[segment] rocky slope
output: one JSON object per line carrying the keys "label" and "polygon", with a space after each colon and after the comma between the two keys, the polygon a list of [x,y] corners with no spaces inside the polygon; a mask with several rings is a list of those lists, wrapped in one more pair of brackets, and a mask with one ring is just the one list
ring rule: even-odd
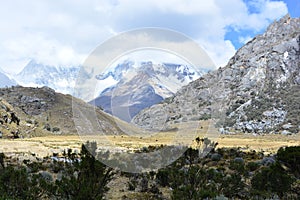
{"label": "rocky slope", "polygon": [[[105,131],[106,134],[118,134],[123,133],[116,124],[115,120],[110,116],[103,112],[99,109],[95,108],[81,100],[74,98],[70,95],[65,95],[60,93],[56,93],[54,90],[47,87],[35,88],[17,86],[13,87],[0,89],[0,109],[1,113],[0,120],[1,124],[0,131],[5,132],[5,136],[9,136],[11,131],[19,131],[20,136],[28,137],[47,134],[78,134],[73,120],[85,120],[79,118],[82,116],[73,116],[72,107],[75,104],[83,109],[95,111],[99,122]],[[13,121],[13,116],[16,116],[19,121],[18,123]]]}
{"label": "rocky slope", "polygon": [[[7,137],[18,137],[19,132],[18,127],[22,126],[24,124],[20,124],[20,120],[12,106],[7,102],[4,99],[0,98],[0,138]],[[24,129],[25,127],[23,126],[22,128]]]}
{"label": "rocky slope", "polygon": [[237,52],[230,60],[226,66],[217,70],[207,74],[178,91],[175,96],[160,104],[154,106],[139,113],[132,121],[134,123],[146,129],[154,129],[164,123],[168,124],[172,124],[184,121],[212,118],[217,119],[217,123],[222,133],[235,132],[266,133],[272,132],[286,134],[298,132],[300,123],[300,53],[300,19],[286,16],[270,25],[264,34],[257,36],[237,51]]}

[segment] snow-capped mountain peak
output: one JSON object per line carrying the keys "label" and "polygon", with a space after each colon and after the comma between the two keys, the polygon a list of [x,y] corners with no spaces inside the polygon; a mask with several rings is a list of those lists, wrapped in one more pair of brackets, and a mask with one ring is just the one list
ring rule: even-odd
{"label": "snow-capped mountain peak", "polygon": [[72,94],[73,90],[80,67],[78,66],[71,67],[55,66],[46,65],[39,63],[32,59],[24,68],[20,73],[15,76],[16,81],[21,85],[24,86],[38,87],[47,86],[59,92],[67,94]]}
{"label": "snow-capped mountain peak", "polygon": [[[112,113],[112,106],[118,105],[117,107],[121,109],[114,114],[124,120],[128,121],[142,109],[159,102],[166,98],[175,94],[181,87],[198,78],[205,72],[203,71],[197,71],[191,66],[180,63],[172,63],[147,61],[139,61],[127,59],[109,68],[101,74],[95,75],[85,72],[88,79],[94,78],[97,82],[94,91],[95,100],[91,101],[98,106],[101,106],[107,112]],[[74,88],[80,71],[84,69],[79,66],[69,67],[47,65],[31,60],[24,68],[21,72],[14,77],[19,85],[25,86],[38,87],[47,86],[59,92],[74,95]],[[130,110],[130,116],[124,116],[128,107]],[[83,98],[81,96],[76,97]]]}
{"label": "snow-capped mountain peak", "polygon": [[7,74],[2,70],[0,68],[0,88],[13,86],[16,85],[18,84]]}
{"label": "snow-capped mountain peak", "polygon": [[[98,81],[95,94],[95,99],[92,103],[103,108],[107,112],[111,113],[124,120],[128,121],[141,110],[145,108],[161,101],[164,99],[173,95],[183,86],[198,78],[204,74],[204,71],[197,71],[190,66],[184,64],[168,63],[160,63],[149,61],[144,61],[136,62],[138,61],[125,60],[125,61],[116,65],[115,68],[110,68],[103,73],[95,77]],[[112,113],[114,109],[116,112]]]}
{"label": "snow-capped mountain peak", "polygon": [[[115,85],[121,81],[124,82],[128,81],[138,74],[144,73],[149,75],[151,80],[159,85],[163,86],[169,90],[174,93],[183,85],[185,85],[203,75],[204,71],[197,72],[190,66],[185,65],[181,64],[167,63],[154,63],[151,61],[145,61],[139,62],[135,61],[125,60],[124,62],[119,64],[113,69],[109,69],[105,72],[96,76],[96,79],[98,79],[101,86],[97,92],[99,95],[103,92],[105,88],[111,87],[113,86],[112,81]],[[180,82],[180,84],[177,83]]]}

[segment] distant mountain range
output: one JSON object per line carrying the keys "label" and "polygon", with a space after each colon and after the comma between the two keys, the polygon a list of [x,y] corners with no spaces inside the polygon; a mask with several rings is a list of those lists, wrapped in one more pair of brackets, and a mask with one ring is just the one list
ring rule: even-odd
{"label": "distant mountain range", "polygon": [[101,87],[99,91],[99,97],[90,102],[93,104],[101,107],[107,112],[119,117],[121,119],[130,122],[132,117],[134,117],[138,112],[147,107],[151,106],[164,100],[164,99],[174,95],[182,86],[186,85],[190,82],[195,80],[204,74],[205,72],[200,73],[196,71],[191,67],[186,65],[170,63],[154,63],[150,61],[136,63],[128,60],[119,64],[112,70],[110,70],[105,73],[101,74],[96,77],[99,81],[99,85],[101,86],[105,85],[105,83],[111,83],[104,89]]}
{"label": "distant mountain range", "polygon": [[73,94],[73,90],[76,81],[77,75],[80,69],[80,66],[70,67],[66,67],[60,66],[58,67],[54,66],[46,65],[39,63],[33,60],[27,64],[21,72],[13,77],[19,85],[33,87],[41,87],[46,86],[51,88],[58,92],[66,94]]}
{"label": "distant mountain range", "polygon": [[[200,73],[189,66],[175,63],[152,63],[151,61],[143,62],[134,62],[129,60],[125,60],[115,66],[102,74],[98,74],[94,77],[84,71],[87,78],[93,78],[97,79],[97,87],[95,93],[96,99],[92,100],[90,103],[100,107],[105,111],[118,117],[128,122],[141,110],[159,102],[175,94],[182,86],[186,85],[190,82],[195,80],[206,73],[203,69]],[[46,86],[53,89],[57,92],[74,95],[74,88],[79,71],[83,69],[79,66],[69,67],[45,65],[32,60],[24,68],[19,74],[15,75],[13,80],[4,74],[0,74],[1,78],[1,83],[0,87],[19,85],[27,87],[42,87]],[[76,96],[80,98],[84,97]]]}

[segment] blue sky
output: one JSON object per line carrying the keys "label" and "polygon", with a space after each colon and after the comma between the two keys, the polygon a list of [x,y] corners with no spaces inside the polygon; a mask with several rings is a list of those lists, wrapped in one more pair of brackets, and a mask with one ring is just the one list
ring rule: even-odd
{"label": "blue sky", "polygon": [[287,0],[285,1],[288,7],[289,12],[292,18],[293,17],[300,17],[300,0]]}
{"label": "blue sky", "polygon": [[69,66],[81,64],[85,59],[98,45],[121,32],[144,27],[158,27],[170,29],[183,33],[198,43],[208,54],[217,66],[224,66],[237,49],[257,34],[262,33],[271,22],[280,18],[289,12],[292,17],[300,17],[300,0],[182,0],[64,0],[26,0],[2,1],[0,9],[0,67],[5,71],[11,73],[17,73],[32,59],[44,64]]}
{"label": "blue sky", "polygon": [[[263,33],[263,32],[265,29],[264,28],[258,31],[256,30],[250,30],[252,29],[247,30],[237,31],[235,30],[230,27],[228,27],[228,30],[224,38],[230,40],[235,47],[236,49],[242,47],[245,42],[246,41],[251,38],[257,34]],[[291,17],[300,17],[300,0],[286,0],[284,1],[283,1],[286,5],[289,13]],[[251,13],[260,13],[260,9],[250,3],[251,1],[246,0],[243,1],[248,5],[248,12]],[[256,2],[255,1],[252,1],[252,2]],[[259,2],[260,1],[256,1],[257,2]]]}

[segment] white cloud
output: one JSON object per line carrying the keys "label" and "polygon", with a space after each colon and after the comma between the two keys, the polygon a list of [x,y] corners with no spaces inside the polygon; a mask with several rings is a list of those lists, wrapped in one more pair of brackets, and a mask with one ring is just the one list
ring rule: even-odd
{"label": "white cloud", "polygon": [[257,11],[253,13],[249,13],[249,11],[245,12],[241,12],[232,23],[237,29],[248,29],[256,31],[259,31],[264,28],[269,24],[280,17],[288,13],[287,7],[285,3],[282,1],[259,0],[258,0],[250,0],[248,4],[254,8]]}
{"label": "white cloud", "polygon": [[[53,0],[35,1],[12,0],[3,2],[0,8],[0,55],[0,67],[7,71],[16,72],[22,68],[30,59],[35,59],[48,64],[62,64],[67,65],[80,64],[86,55],[108,38],[120,32],[143,27],[158,27],[169,28],[183,33],[199,42],[213,59],[217,65],[224,65],[233,54],[235,50],[231,42],[224,39],[228,27],[232,27],[241,33],[240,40],[247,36],[243,35],[243,30],[250,30],[256,32],[261,31],[271,22],[287,13],[287,5],[282,1],[260,0],[251,0],[246,3],[242,0],[213,0],[209,1],[199,0],[100,0],[73,1],[69,0],[51,1]],[[249,7],[255,9],[254,13],[249,12]]]}
{"label": "white cloud", "polygon": [[214,1],[209,1],[189,0],[190,1],[182,0],[172,0],[174,1],[167,0],[163,1],[159,0],[154,0],[156,1],[152,1],[156,7],[164,12],[170,12],[178,13],[186,15],[196,15],[200,13],[203,14],[211,14],[211,11],[215,11],[219,9],[218,8]]}
{"label": "white cloud", "polygon": [[215,65],[215,67],[222,67],[226,65],[229,60],[228,59],[233,56],[236,50],[235,49],[235,48],[230,41],[226,40],[215,40],[211,41],[199,40],[199,44],[205,49],[208,55],[213,61]]}
{"label": "white cloud", "polygon": [[[15,68],[6,68],[6,71],[12,72],[16,71],[17,72],[32,59],[34,59],[38,62],[56,66],[64,66],[77,65],[83,62],[86,56],[86,55],[75,52],[71,46],[61,44],[59,41],[52,39],[46,39],[40,35],[26,35],[21,38],[4,42],[4,46],[9,53],[4,53],[7,60],[7,65],[11,65]],[[21,66],[17,66],[17,64],[24,64]]]}

